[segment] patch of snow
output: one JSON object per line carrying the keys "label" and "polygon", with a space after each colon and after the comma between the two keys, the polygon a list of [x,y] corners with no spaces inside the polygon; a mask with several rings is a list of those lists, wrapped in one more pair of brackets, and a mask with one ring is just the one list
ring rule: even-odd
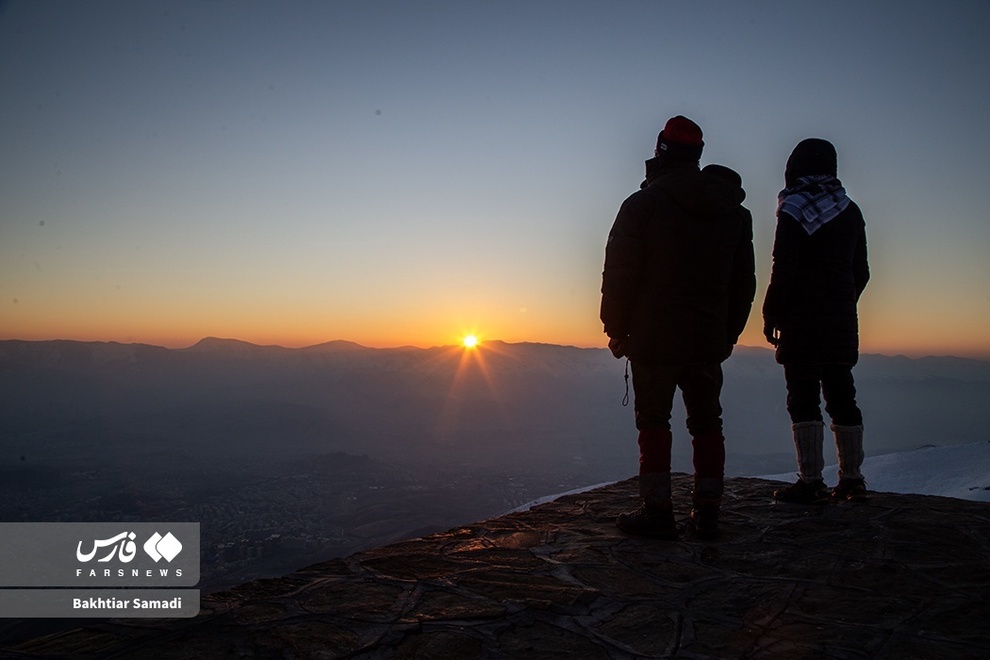
{"label": "patch of snow", "polygon": [[[868,489],[875,492],[932,495],[975,501],[990,502],[990,441],[937,447],[930,446],[904,452],[900,452],[865,458],[862,468]],[[577,494],[609,485],[615,482],[604,482],[539,498],[506,512],[507,514],[527,511],[535,506],[550,502],[567,495]],[[797,478],[795,472],[769,475],[757,475],[756,478],[793,483]],[[824,469],[823,476],[827,484],[834,485],[837,481],[838,465],[829,465]]]}
{"label": "patch of snow", "polygon": [[[865,458],[862,471],[870,491],[909,494],[935,495],[977,501],[990,502],[990,442],[979,442],[960,445],[921,448],[912,451],[900,452]],[[830,465],[825,468],[823,475],[827,484],[834,485],[837,481],[838,465]],[[771,475],[760,475],[765,479],[792,482],[796,480],[795,472]]]}
{"label": "patch of snow", "polygon": [[561,497],[569,495],[577,494],[610,485],[616,482],[605,482],[597,484],[582,487],[553,495],[542,497],[522,505],[516,508],[506,512],[506,514],[522,512],[527,511],[532,508],[539,505],[551,502]]}

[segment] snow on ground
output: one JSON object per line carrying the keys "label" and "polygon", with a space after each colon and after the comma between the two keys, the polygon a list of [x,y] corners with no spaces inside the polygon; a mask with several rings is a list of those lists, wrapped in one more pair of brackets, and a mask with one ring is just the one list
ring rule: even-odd
{"label": "snow on ground", "polygon": [[[938,447],[930,446],[910,451],[867,457],[861,469],[871,491],[943,496],[976,501],[990,502],[990,441]],[[564,496],[592,490],[610,484],[601,483],[541,498],[520,506],[506,513],[521,512]],[[791,482],[796,480],[796,473],[756,475],[764,479]],[[827,484],[834,485],[837,481],[837,465],[830,465],[825,468],[823,475]]]}
{"label": "snow on ground", "polygon": [[569,495],[577,494],[610,485],[615,482],[604,482],[598,484],[582,487],[575,489],[540,498],[524,504],[516,508],[506,512],[507,514],[527,511],[535,506],[551,502],[561,497]]}
{"label": "snow on ground", "polygon": [[[990,441],[959,445],[936,447],[924,447],[916,450],[882,455],[866,458],[862,468],[868,489],[872,491],[946,496],[962,499],[990,502]],[[825,468],[823,475],[827,484],[834,485],[837,480],[837,465],[832,465]],[[761,475],[760,478],[790,482],[797,480],[795,472],[772,475]],[[826,457],[831,449],[826,442]]]}

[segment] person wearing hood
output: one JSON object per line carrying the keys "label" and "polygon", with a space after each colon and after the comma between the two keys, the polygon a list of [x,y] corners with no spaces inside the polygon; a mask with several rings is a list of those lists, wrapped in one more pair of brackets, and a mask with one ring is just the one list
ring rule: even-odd
{"label": "person wearing hood", "polygon": [[[779,193],[771,278],[763,306],[764,336],[776,349],[776,361],[783,365],[787,391],[786,406],[789,413],[798,467],[798,482],[773,493],[779,501],[817,505],[832,499],[858,501],[866,498],[865,482],[860,470],[863,459],[863,415],[857,404],[852,370],[858,359],[859,341],[857,303],[869,280],[865,223],[860,208],[850,199],[837,176],[837,157],[835,147],[824,139],[812,138],[801,141],[788,158],[785,169],[785,188]],[[825,399],[825,411],[831,418],[839,465],[839,482],[830,493],[822,479],[824,426],[820,398]]]}
{"label": "person wearing hood", "polygon": [[658,538],[676,538],[677,530],[672,504],[670,471],[672,436],[670,422],[674,393],[680,388],[687,411],[687,425],[692,438],[695,474],[690,523],[699,534],[715,534],[723,488],[725,454],[720,399],[723,378],[720,364],[729,356],[749,317],[756,287],[751,213],[740,204],[745,196],[738,173],[719,165],[698,169],[704,143],[699,125],[681,115],[669,119],[658,137],[654,158],[646,161],[646,181],[620,207],[606,243],[600,315],[614,357],[627,357],[632,370],[635,418],[640,452],[639,479],[641,508],[619,516],[616,523],[624,532]]}

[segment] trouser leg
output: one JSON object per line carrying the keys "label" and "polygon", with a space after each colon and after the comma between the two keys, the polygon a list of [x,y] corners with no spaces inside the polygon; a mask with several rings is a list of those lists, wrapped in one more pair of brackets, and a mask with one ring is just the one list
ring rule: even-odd
{"label": "trouser leg", "polygon": [[725,453],[721,414],[720,396],[723,380],[721,364],[688,364],[684,369],[678,382],[682,392],[687,414],[687,426],[692,438],[695,485],[695,494],[705,493],[709,499],[721,497],[723,489]]}
{"label": "trouser leg", "polygon": [[694,487],[692,495],[691,525],[701,537],[716,535],[724,484],[725,449],[721,415],[720,394],[723,381],[721,364],[688,364],[678,383],[682,391],[687,415],[687,425],[692,438],[694,473]]}
{"label": "trouser leg", "polygon": [[673,382],[666,370],[631,362],[635,402],[636,425],[639,432],[638,441],[640,453],[639,462],[639,485],[643,506],[637,511],[620,514],[616,520],[617,527],[627,533],[661,539],[676,539],[677,531],[671,499],[670,457],[672,436],[669,422],[674,386]]}
{"label": "trouser leg", "polygon": [[823,420],[821,409],[821,369],[819,365],[809,364],[784,364],[784,370],[787,393],[786,400],[786,408],[793,424]]}
{"label": "trouser leg", "polygon": [[639,432],[638,440],[640,451],[639,480],[640,494],[645,504],[652,507],[666,506],[671,501],[671,477],[670,472],[672,436],[670,429],[644,429]]}
{"label": "trouser leg", "polygon": [[672,436],[669,423],[676,384],[676,371],[670,367],[631,362],[635,402],[636,425],[639,431],[640,464],[639,468],[640,494],[647,507],[670,507],[671,481],[670,472]]}
{"label": "trouser leg", "polygon": [[647,364],[633,361],[631,365],[634,396],[635,423],[638,430],[651,429],[670,429],[670,419],[679,368],[666,365]]}
{"label": "trouser leg", "polygon": [[842,426],[860,426],[864,423],[862,413],[856,402],[856,392],[854,380],[852,373],[852,365],[827,364],[821,366],[821,389],[825,404],[825,410],[834,424]]}
{"label": "trouser leg", "polygon": [[724,445],[724,438],[721,432],[706,432],[692,437],[694,464],[695,494],[705,494],[708,498],[721,497],[723,492],[725,452]]}

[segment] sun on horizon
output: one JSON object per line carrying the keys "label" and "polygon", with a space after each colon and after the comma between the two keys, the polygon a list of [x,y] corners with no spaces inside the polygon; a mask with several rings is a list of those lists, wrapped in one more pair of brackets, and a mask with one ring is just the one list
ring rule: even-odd
{"label": "sun on horizon", "polygon": [[473,348],[478,347],[479,341],[476,335],[470,334],[463,337],[462,341],[462,345],[466,348]]}

